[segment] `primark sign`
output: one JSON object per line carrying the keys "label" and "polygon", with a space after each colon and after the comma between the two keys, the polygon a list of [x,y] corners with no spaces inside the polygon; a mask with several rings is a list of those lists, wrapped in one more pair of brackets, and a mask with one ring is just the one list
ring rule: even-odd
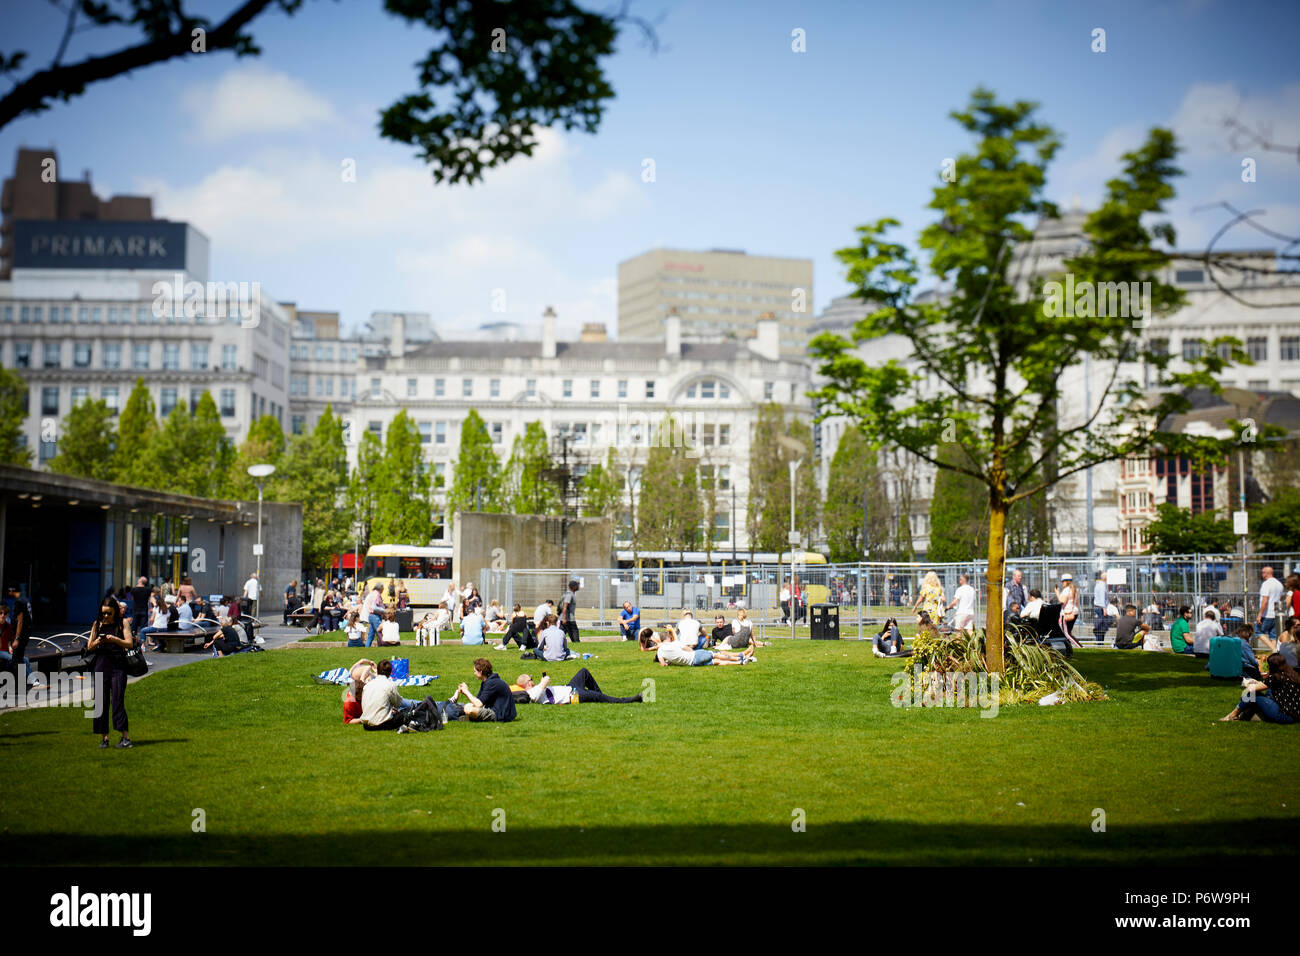
{"label": "primark sign", "polygon": [[[206,239],[186,223],[165,221],[122,222],[108,221],[47,221],[19,220],[15,222],[13,267],[21,268],[181,270],[206,273]],[[201,264],[201,269],[190,268]]]}

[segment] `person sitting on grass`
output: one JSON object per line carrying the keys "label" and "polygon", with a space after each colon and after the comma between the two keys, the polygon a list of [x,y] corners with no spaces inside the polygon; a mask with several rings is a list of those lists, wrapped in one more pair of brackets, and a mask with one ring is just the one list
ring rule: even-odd
{"label": "person sitting on grass", "polygon": [[360,617],[360,612],[354,608],[347,613],[344,626],[348,647],[364,647],[366,637],[368,632],[366,624],[362,623]]}
{"label": "person sitting on grass", "polygon": [[1173,653],[1188,654],[1194,654],[1194,640],[1189,640],[1190,634],[1190,621],[1191,607],[1184,605],[1179,607],[1176,618],[1171,627],[1170,636]]}
{"label": "person sitting on grass", "polygon": [[1198,657],[1209,657],[1210,643],[1213,637],[1222,636],[1224,632],[1217,613],[1213,609],[1207,608],[1204,615],[1204,619],[1197,625],[1193,646],[1193,653]]}
{"label": "person sitting on grass", "polygon": [[641,613],[639,608],[635,607],[631,601],[624,601],[619,616],[619,624],[621,637],[625,640],[635,640],[640,628]]}
{"label": "person sitting on grass", "polygon": [[485,643],[484,636],[484,620],[478,605],[467,605],[468,609],[461,619],[461,645],[481,645]]}
{"label": "person sitting on grass", "polygon": [[1297,651],[1300,646],[1300,618],[1292,620],[1290,628],[1283,631],[1279,637],[1277,652],[1283,656],[1289,666],[1293,668],[1300,667],[1297,661]]}
{"label": "person sitting on grass", "polygon": [[396,612],[394,608],[389,608],[383,612],[383,622],[380,627],[377,644],[381,646],[400,646],[400,633],[396,618]]}
{"label": "person sitting on grass", "polygon": [[747,649],[757,648],[758,644],[753,635],[752,627],[737,627],[739,620],[728,624],[722,615],[716,615],[715,620],[715,626],[710,633],[710,646],[720,648],[727,651],[736,650],[743,651]]}
{"label": "person sitting on grass", "polygon": [[1268,674],[1247,682],[1241,700],[1233,711],[1219,720],[1224,721],[1243,720],[1291,724],[1300,719],[1300,674],[1288,664],[1282,654],[1274,653],[1267,658]]}
{"label": "person sitting on grass", "polygon": [[[470,692],[466,683],[459,684],[455,693],[449,700],[437,704],[444,721],[457,720],[479,722],[510,722],[516,718],[516,705],[510,689],[500,677],[494,673],[491,662],[483,658],[478,658],[473,663],[475,677],[482,682],[477,696]],[[459,698],[463,695],[467,703],[459,704]]]}
{"label": "person sitting on grass", "polygon": [[529,701],[533,703],[563,705],[574,703],[641,703],[643,699],[640,693],[630,697],[613,697],[603,693],[588,669],[584,667],[578,671],[570,681],[562,685],[552,685],[550,676],[544,672],[540,683],[535,683],[529,674],[520,674],[511,692],[516,688],[525,692]]}
{"label": "person sitting on grass", "polygon": [[904,642],[895,618],[888,618],[881,630],[873,639],[873,657],[896,657],[911,656],[911,651],[904,649]]}
{"label": "person sitting on grass", "polygon": [[397,685],[391,678],[392,670],[392,660],[381,660],[375,666],[375,675],[366,682],[361,699],[362,710],[361,719],[365,730],[395,730],[404,725],[408,713],[419,702],[402,696]]}
{"label": "person sitting on grass", "polygon": [[1237,627],[1235,634],[1241,644],[1240,649],[1242,658],[1243,676],[1257,680],[1263,679],[1251,643],[1255,633],[1251,626],[1247,624],[1243,624]]}
{"label": "person sitting on grass", "polygon": [[698,650],[703,648],[705,640],[701,623],[694,618],[692,611],[684,610],[676,629],[679,641]]}
{"label": "person sitting on grass", "polygon": [[648,642],[655,651],[658,663],[662,666],[684,666],[737,665],[754,662],[755,658],[751,652],[742,654],[704,649],[696,649],[680,639],[673,628],[669,626],[664,637],[658,636],[649,628],[643,630],[641,638],[643,649],[651,649],[646,646]]}
{"label": "person sitting on grass", "polygon": [[508,622],[498,599],[493,598],[483,616],[487,633],[504,634],[508,627]]}
{"label": "person sitting on grass", "polygon": [[501,642],[495,646],[495,650],[505,650],[513,639],[521,650],[536,647],[536,642],[529,630],[529,619],[519,603],[514,603],[510,621]]}
{"label": "person sitting on grass", "polygon": [[[1126,604],[1125,613],[1116,624],[1115,649],[1134,649],[1142,646],[1142,641],[1150,629],[1149,625],[1140,621],[1137,616],[1137,607],[1132,604]],[[1140,631],[1141,638],[1136,638]]]}
{"label": "person sitting on grass", "polygon": [[748,617],[747,610],[741,605],[737,611],[737,615],[732,624],[733,634],[746,637],[746,646],[759,647],[773,646],[771,641],[762,641],[753,636],[753,624]]}
{"label": "person sitting on grass", "polygon": [[355,663],[351,669],[349,682],[343,693],[343,701],[344,721],[348,724],[362,724],[362,709],[361,702],[365,685],[376,672],[376,663],[365,658]]}
{"label": "person sitting on grass", "polygon": [[536,653],[539,658],[552,662],[571,659],[578,656],[570,651],[565,633],[558,625],[558,617],[554,614],[548,614],[544,620]]}

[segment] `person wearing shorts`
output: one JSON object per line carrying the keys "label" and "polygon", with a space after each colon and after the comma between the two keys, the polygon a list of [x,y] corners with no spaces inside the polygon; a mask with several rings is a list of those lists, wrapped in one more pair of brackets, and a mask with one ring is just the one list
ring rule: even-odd
{"label": "person wearing shorts", "polygon": [[956,608],[954,619],[955,630],[973,632],[974,628],[976,593],[973,587],[969,583],[969,576],[962,573],[959,577],[959,586],[954,593],[954,597],[951,603],[947,605],[947,609]]}
{"label": "person wearing shorts", "polygon": [[666,637],[656,636],[650,628],[642,630],[642,649],[654,649],[660,666],[689,666],[694,667],[716,665],[737,665],[751,663],[755,660],[752,652],[741,654],[724,651],[711,651],[707,649],[696,649],[677,639],[676,633],[670,629]]}

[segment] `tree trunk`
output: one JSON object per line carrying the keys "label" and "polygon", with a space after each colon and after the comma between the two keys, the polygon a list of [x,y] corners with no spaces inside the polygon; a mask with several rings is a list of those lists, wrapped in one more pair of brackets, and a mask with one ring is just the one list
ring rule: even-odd
{"label": "tree trunk", "polygon": [[1008,508],[1003,495],[997,489],[991,489],[989,535],[987,552],[988,564],[986,575],[988,598],[986,613],[986,647],[985,662],[989,673],[1003,673],[1004,667],[1003,616],[1002,612],[1006,554],[1005,549],[1005,533]]}

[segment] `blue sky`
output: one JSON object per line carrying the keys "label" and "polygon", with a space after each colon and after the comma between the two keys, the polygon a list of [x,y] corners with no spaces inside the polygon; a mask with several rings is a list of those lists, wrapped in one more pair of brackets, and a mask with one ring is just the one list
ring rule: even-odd
{"label": "blue sky", "polygon": [[[1300,4],[1172,0],[1138,3],[987,2],[953,3],[634,2],[633,11],[659,22],[660,52],[651,53],[629,32],[606,66],[617,94],[597,135],[548,134],[535,157],[517,159],[474,187],[436,185],[410,149],[378,138],[377,112],[415,86],[413,65],[429,46],[430,34],[385,15],[378,0],[310,0],[293,19],[275,11],[255,22],[261,58],[216,53],[155,67],[91,87],[86,95],[0,131],[0,169],[8,174],[17,145],[54,146],[70,176],[89,168],[98,192],[148,192],[159,215],[191,221],[213,239],[212,278],[260,282],[265,292],[311,309],[337,309],[354,328],[373,310],[428,310],[445,338],[495,318],[531,323],[552,304],[570,332],[586,320],[615,324],[617,262],[653,247],[728,248],[814,260],[816,311],[848,289],[833,250],[851,244],[856,225],[887,214],[901,218],[908,238],[931,219],[926,207],[942,161],[971,145],[947,114],[983,83],[1004,99],[1032,98],[1065,141],[1050,174],[1049,195],[1060,203],[1095,203],[1124,150],[1137,145],[1152,125],[1171,125],[1187,149],[1173,215],[1183,248],[1202,246],[1226,215],[1194,207],[1223,200],[1267,212],[1265,223],[1300,236],[1300,165],[1296,156],[1231,145],[1222,117],[1269,125],[1276,141],[1300,147]],[[2,0],[0,50],[29,49],[31,63],[49,62],[62,21],[46,0]],[[122,44],[124,32],[77,36],[70,59]],[[1241,159],[1258,162],[1257,182],[1241,183]],[[344,184],[339,170],[346,159],[357,161],[357,182]],[[213,17],[236,5],[234,0],[197,4]],[[1093,28],[1106,30],[1106,53],[1091,52]],[[494,290],[504,290],[507,314],[491,313]],[[805,31],[807,52],[791,51],[794,29]],[[1259,245],[1259,239],[1239,230],[1230,244]],[[641,181],[646,158],[655,160],[655,182]]]}

